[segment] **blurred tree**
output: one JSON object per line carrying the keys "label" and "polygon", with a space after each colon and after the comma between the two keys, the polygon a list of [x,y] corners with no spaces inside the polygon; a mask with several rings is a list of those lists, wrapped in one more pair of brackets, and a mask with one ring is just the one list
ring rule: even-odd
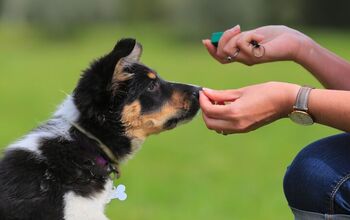
{"label": "blurred tree", "polygon": [[347,11],[350,6],[350,0],[339,0],[334,3],[324,0],[233,0],[150,0],[146,1],[142,0],[0,0],[0,9],[3,19],[18,22],[26,22],[44,27],[48,32],[55,36],[70,33],[79,27],[93,23],[111,21],[127,24],[131,22],[140,24],[150,22],[167,26],[173,33],[177,33],[184,38],[192,38],[205,37],[214,31],[224,30],[237,24],[241,24],[243,30],[261,25],[270,24],[282,24],[295,26],[310,25],[340,27],[349,27],[350,15]]}
{"label": "blurred tree", "polygon": [[185,37],[205,37],[212,32],[217,31],[221,31],[234,26],[234,25],[239,24],[245,29],[256,25],[264,24],[264,10],[260,10],[264,8],[263,1],[247,0],[237,0],[233,1],[223,0],[194,0],[190,1],[184,0],[179,0],[175,1],[169,0],[165,0],[167,8],[169,23],[173,24],[173,27],[181,31]]}
{"label": "blurred tree", "polygon": [[121,10],[118,10],[119,18],[123,20],[125,22],[139,22],[137,23],[148,21],[155,21],[160,20],[167,16],[164,12],[164,8],[163,1],[161,0],[150,0],[146,1],[138,0],[128,0],[126,1],[119,1],[119,9]]}
{"label": "blurred tree", "polygon": [[53,35],[63,35],[73,31],[76,27],[92,23],[114,19],[116,16],[117,1],[111,0],[101,0],[97,1],[93,0],[58,0],[60,1],[52,0],[4,0],[3,14],[3,18],[7,20],[19,22],[26,22],[40,26],[44,28]]}
{"label": "blurred tree", "polygon": [[350,15],[349,11],[350,5],[350,0],[325,1],[327,0],[308,0],[304,2],[303,0],[300,8],[302,12],[303,21],[308,25],[322,27],[320,26],[335,27],[339,28],[342,27],[350,28]]}
{"label": "blurred tree", "polygon": [[260,10],[264,10],[265,20],[266,24],[281,24],[290,26],[291,25],[296,25],[300,23],[302,21],[300,17],[301,17],[301,13],[300,9],[302,0],[296,0],[292,1],[288,0],[265,0],[265,4],[264,9]]}

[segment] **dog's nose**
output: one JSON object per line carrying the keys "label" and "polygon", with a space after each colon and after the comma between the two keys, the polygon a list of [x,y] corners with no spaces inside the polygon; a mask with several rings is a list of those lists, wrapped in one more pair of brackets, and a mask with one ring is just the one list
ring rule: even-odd
{"label": "dog's nose", "polygon": [[193,92],[192,93],[192,97],[197,98],[199,98],[199,92],[195,91]]}
{"label": "dog's nose", "polygon": [[202,87],[195,87],[195,89],[192,93],[191,96],[194,98],[199,99],[199,93],[202,89]]}

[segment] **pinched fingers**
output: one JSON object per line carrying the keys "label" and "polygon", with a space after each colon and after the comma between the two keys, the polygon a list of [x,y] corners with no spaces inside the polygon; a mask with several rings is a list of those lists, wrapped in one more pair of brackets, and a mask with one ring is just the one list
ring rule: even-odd
{"label": "pinched fingers", "polygon": [[230,116],[231,110],[229,105],[217,105],[210,100],[203,92],[200,92],[200,96],[199,100],[202,111],[205,115],[211,118],[219,119],[223,119],[225,120],[230,118]]}
{"label": "pinched fingers", "polygon": [[202,116],[205,123],[208,129],[213,130],[220,134],[224,134],[224,135],[236,133],[246,133],[250,131],[254,130],[259,127],[259,125],[250,123],[251,122],[242,119],[238,117],[232,117],[227,119],[223,119],[213,118],[203,113]]}
{"label": "pinched fingers", "polygon": [[239,133],[246,133],[250,131],[256,129],[254,127],[247,123],[245,123],[239,120],[239,118],[235,119],[236,118],[228,119],[220,119],[212,118],[205,114],[202,114],[203,119],[208,129],[213,130],[214,130],[218,133],[226,135],[228,134]]}
{"label": "pinched fingers", "polygon": [[214,90],[206,88],[203,88],[203,93],[212,101],[221,103],[222,102],[232,102],[239,98],[241,95],[241,91],[237,89],[225,90]]}
{"label": "pinched fingers", "polygon": [[219,119],[215,119],[211,118],[204,114],[202,114],[203,119],[208,129],[213,130],[214,130],[218,133],[223,134],[229,134],[233,133],[231,128],[232,126],[232,122],[224,120]]}

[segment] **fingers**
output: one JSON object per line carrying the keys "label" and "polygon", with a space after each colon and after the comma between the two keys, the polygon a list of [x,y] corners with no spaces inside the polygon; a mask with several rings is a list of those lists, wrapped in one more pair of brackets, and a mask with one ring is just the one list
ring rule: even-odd
{"label": "fingers", "polygon": [[[245,32],[235,36],[226,44],[223,50],[224,52],[226,57],[229,56],[234,57],[234,60],[243,63],[247,65],[251,65],[262,61],[261,59],[257,59],[253,52],[253,45],[250,43],[253,41],[257,41],[255,42],[260,43],[264,40],[264,36],[258,34],[254,31],[248,31],[250,32]],[[237,50],[239,50],[238,56],[237,54]]]}
{"label": "fingers", "polygon": [[240,50],[244,52],[245,54],[249,55],[253,55],[252,53],[252,49],[253,45],[250,43],[253,41],[257,41],[255,42],[260,43],[263,41],[264,37],[265,36],[263,36],[252,31],[253,32],[248,32],[243,35],[238,39],[237,40],[236,44]]}
{"label": "fingers", "polygon": [[215,119],[211,118],[204,114],[202,114],[203,119],[205,123],[208,128],[208,129],[218,131],[216,132],[224,134],[228,134],[232,133],[232,122],[224,120],[219,119]]}
{"label": "fingers", "polygon": [[240,97],[240,92],[237,90],[221,90],[221,91],[209,89],[207,88],[203,88],[203,91],[206,96],[212,101],[221,102],[232,102]]}
{"label": "fingers", "polygon": [[217,48],[213,45],[209,39],[206,39],[202,41],[203,45],[204,45],[211,56],[218,61],[221,62],[221,59],[216,56],[217,50]]}
{"label": "fingers", "polygon": [[216,48],[211,42],[209,39],[206,39],[202,41],[203,44],[211,55],[214,56],[215,56],[216,52]]}
{"label": "fingers", "polygon": [[[241,33],[240,25],[237,26],[225,31],[220,40],[217,48],[213,45],[209,39],[203,40],[203,43],[206,48],[211,56],[218,61],[223,64],[230,63],[233,61],[238,61],[243,63],[247,65],[252,65],[256,63],[263,62],[263,59],[256,59],[261,57],[259,57],[254,54],[253,47],[251,43],[253,40],[260,44],[264,40],[264,36],[255,32],[255,30]],[[227,58],[232,57],[229,59]]]}
{"label": "fingers", "polygon": [[240,33],[241,31],[240,26],[238,25],[234,27],[226,31],[225,31],[220,40],[218,44],[218,46],[216,56],[222,60],[225,60],[227,56],[227,55],[223,50],[223,49],[227,43],[228,42],[234,37]]}
{"label": "fingers", "polygon": [[240,49],[237,44],[237,40],[241,37],[243,33],[237,35],[231,39],[230,40],[225,46],[223,49],[225,56],[230,56],[235,59],[234,60],[234,61],[238,61],[238,56],[240,56],[241,58],[242,55],[240,51]]}
{"label": "fingers", "polygon": [[229,63],[226,58],[227,57],[222,51],[222,45],[224,45],[233,37],[240,33],[240,26],[238,25],[234,27],[226,31],[225,31],[220,40],[217,48],[213,45],[209,39],[206,39],[202,41],[202,42],[208,51],[211,56],[222,64]]}
{"label": "fingers", "polygon": [[200,92],[200,96],[199,100],[200,104],[202,110],[205,115],[211,118],[218,119],[229,119],[231,109],[229,105],[214,105],[208,97],[202,92]]}

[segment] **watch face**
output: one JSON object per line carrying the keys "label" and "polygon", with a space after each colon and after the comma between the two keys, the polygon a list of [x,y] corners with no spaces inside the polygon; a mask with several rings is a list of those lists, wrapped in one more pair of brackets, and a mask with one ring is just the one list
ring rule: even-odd
{"label": "watch face", "polygon": [[295,110],[289,116],[292,121],[298,124],[305,125],[312,125],[314,122],[312,118],[307,112]]}

